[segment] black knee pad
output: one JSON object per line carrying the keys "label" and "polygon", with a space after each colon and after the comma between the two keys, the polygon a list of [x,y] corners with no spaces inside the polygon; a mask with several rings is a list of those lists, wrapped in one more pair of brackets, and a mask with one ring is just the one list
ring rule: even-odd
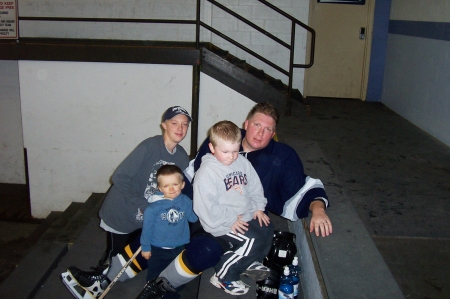
{"label": "black knee pad", "polygon": [[275,230],[273,238],[272,245],[268,254],[264,261],[264,265],[279,272],[281,276],[283,269],[283,267],[292,263],[293,259],[297,252],[297,248],[295,242],[296,234],[288,232],[283,232]]}
{"label": "black knee pad", "polygon": [[198,273],[216,265],[219,261],[224,252],[220,244],[216,241],[214,237],[206,234],[193,236],[190,243],[185,246],[186,249],[183,253],[183,260],[188,267],[195,273]]}

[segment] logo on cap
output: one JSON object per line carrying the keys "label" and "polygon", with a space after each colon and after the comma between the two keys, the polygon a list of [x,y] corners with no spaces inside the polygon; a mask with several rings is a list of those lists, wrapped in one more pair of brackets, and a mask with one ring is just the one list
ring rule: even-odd
{"label": "logo on cap", "polygon": [[180,106],[174,106],[167,109],[164,115],[164,120],[172,119],[174,117],[181,114],[187,116],[190,122],[192,119],[188,112],[182,107]]}

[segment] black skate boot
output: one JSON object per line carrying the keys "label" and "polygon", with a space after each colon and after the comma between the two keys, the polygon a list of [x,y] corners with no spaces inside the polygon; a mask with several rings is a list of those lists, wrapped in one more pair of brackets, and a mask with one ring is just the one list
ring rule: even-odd
{"label": "black skate boot", "polygon": [[147,282],[142,291],[136,299],[161,299],[168,292],[176,292],[176,291],[164,277],[159,277],[154,279]]}
{"label": "black skate boot", "polygon": [[91,267],[92,270],[103,273],[105,274],[110,266],[111,262],[111,258],[109,256],[109,252],[105,252],[101,258],[98,262],[97,266],[93,267]]}
{"label": "black skate boot", "polygon": [[110,280],[103,273],[96,271],[85,272],[73,266],[68,268],[67,272],[61,273],[62,280],[65,285],[74,296],[79,299],[94,298],[98,298],[104,291],[110,283]]}

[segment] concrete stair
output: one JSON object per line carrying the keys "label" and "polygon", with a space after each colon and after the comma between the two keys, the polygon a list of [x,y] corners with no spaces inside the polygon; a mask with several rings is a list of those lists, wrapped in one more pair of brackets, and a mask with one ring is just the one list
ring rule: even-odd
{"label": "concrete stair", "polygon": [[104,195],[97,193],[91,195],[85,203],[73,203],[63,212],[52,212],[41,224],[30,237],[35,240],[35,244],[13,272],[7,277],[0,286],[0,298],[33,298],[61,259],[68,251],[70,247],[82,232],[91,218],[95,217],[101,204]]}

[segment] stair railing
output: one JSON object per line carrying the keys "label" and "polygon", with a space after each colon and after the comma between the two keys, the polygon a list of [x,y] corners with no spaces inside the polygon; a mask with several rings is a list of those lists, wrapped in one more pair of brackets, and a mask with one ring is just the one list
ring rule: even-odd
{"label": "stair railing", "polygon": [[[197,14],[196,37],[196,46],[199,50],[200,28],[201,27],[205,28],[236,46],[265,63],[288,77],[288,96],[286,113],[290,115],[292,104],[292,95],[293,73],[294,68],[308,68],[312,66],[314,62],[315,38],[315,30],[280,9],[272,4],[264,0],[257,0],[291,21],[291,33],[290,44],[287,43],[273,35],[267,31],[221,4],[214,0],[206,0],[241,21],[250,26],[279,44],[290,50],[289,66],[289,70],[287,71],[238,42],[205,23],[200,20],[200,0],[197,0]],[[305,64],[294,64],[295,32],[296,26],[297,24],[311,33],[309,63]]]}
{"label": "stair railing", "polygon": [[[81,22],[101,22],[124,23],[155,23],[178,24],[184,24],[195,25],[196,29],[196,48],[200,49],[200,27],[205,28],[236,46],[265,63],[288,77],[288,87],[287,114],[290,114],[292,103],[292,92],[293,68],[308,68],[312,66],[314,62],[315,36],[315,31],[310,27],[280,9],[272,4],[264,0],[257,0],[284,17],[291,21],[291,36],[290,45],[240,15],[236,13],[214,0],[205,0],[218,7],[234,17],[250,26],[279,44],[286,48],[290,51],[289,66],[289,70],[285,70],[277,65],[212,27],[200,20],[201,10],[200,0],[197,0],[196,20],[184,20],[154,19],[137,19],[115,18],[82,18],[60,17],[35,17],[19,16],[19,21],[58,21]],[[297,24],[311,33],[309,63],[305,64],[294,64],[294,57],[295,32]]]}

